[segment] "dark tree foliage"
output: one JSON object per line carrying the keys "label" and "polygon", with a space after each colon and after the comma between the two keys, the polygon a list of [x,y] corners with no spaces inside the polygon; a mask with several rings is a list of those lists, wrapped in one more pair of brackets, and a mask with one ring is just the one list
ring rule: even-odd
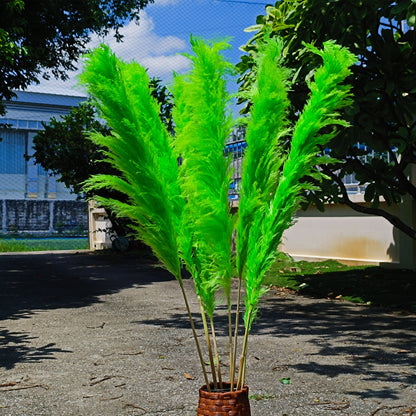
{"label": "dark tree foliage", "polygon": [[139,11],[154,0],[4,0],[0,0],[0,114],[4,114],[4,106],[1,101],[8,100],[14,96],[13,90],[26,88],[30,83],[37,82],[40,76],[49,77],[49,73],[58,78],[66,79],[68,70],[75,69],[75,65],[81,53],[86,52],[86,46],[93,32],[105,36],[111,29],[115,30],[115,37],[121,41],[119,29],[131,20],[139,21]]}
{"label": "dark tree foliage", "polygon": [[86,132],[96,131],[106,135],[110,134],[109,128],[97,120],[96,111],[90,102],[84,102],[73,108],[68,115],[62,116],[58,121],[54,116],[48,124],[43,123],[44,130],[40,131],[34,138],[34,152],[33,156],[38,164],[52,173],[60,176],[59,180],[78,195],[82,192],[82,184],[90,175],[104,172],[112,173],[111,166],[103,161],[103,157],[98,146],[86,138]]}
{"label": "dark tree foliage", "polygon": [[161,121],[165,124],[170,134],[174,135],[174,125],[172,115],[173,105],[173,97],[171,92],[167,88],[167,87],[161,84],[161,79],[157,78],[151,78],[149,85],[152,91],[152,95],[158,102],[160,106],[160,113],[159,113]]}
{"label": "dark tree foliage", "polygon": [[[416,240],[416,231],[411,224],[407,224],[389,212],[380,208],[380,201],[385,200],[388,205],[400,203],[404,197],[411,198],[416,204],[416,185],[408,178],[411,165],[416,163],[416,36],[414,28],[416,24],[416,2],[412,0],[303,0],[280,0],[273,6],[266,7],[266,15],[257,16],[257,24],[249,29],[258,33],[243,47],[250,54],[242,57],[238,67],[241,74],[242,91],[252,82],[252,56],[257,50],[256,40],[266,34],[282,37],[286,43],[285,64],[295,70],[291,94],[292,112],[291,117],[295,118],[306,101],[308,92],[306,81],[316,64],[316,57],[306,51],[302,42],[311,42],[320,47],[325,40],[332,39],[349,48],[359,59],[348,82],[353,85],[354,105],[342,115],[351,123],[351,127],[342,131],[330,144],[330,155],[341,162],[320,167],[330,177],[321,184],[321,191],[307,193],[308,202],[316,204],[322,210],[325,202],[341,202],[360,212],[382,216]],[[353,174],[362,185],[366,184],[365,197],[366,205],[356,203],[351,200],[343,183],[344,175]]]}

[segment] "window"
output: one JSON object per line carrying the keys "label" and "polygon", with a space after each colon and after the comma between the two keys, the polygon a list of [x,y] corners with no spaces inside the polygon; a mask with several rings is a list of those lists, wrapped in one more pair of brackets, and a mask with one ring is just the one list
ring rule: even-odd
{"label": "window", "polygon": [[25,174],[26,162],[24,156],[26,149],[26,133],[13,130],[2,130],[0,135],[2,139],[0,142],[0,174]]}

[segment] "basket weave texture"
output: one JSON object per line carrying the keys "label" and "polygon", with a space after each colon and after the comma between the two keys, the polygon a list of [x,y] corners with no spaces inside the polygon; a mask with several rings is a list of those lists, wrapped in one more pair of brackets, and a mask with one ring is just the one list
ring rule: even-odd
{"label": "basket weave texture", "polygon": [[[221,391],[214,391],[208,392],[206,386],[203,386],[199,391],[199,405],[197,411],[197,416],[251,416],[248,394],[248,387],[244,386],[241,390],[231,392],[229,391],[230,385],[229,383],[223,383],[225,389]],[[213,390],[213,386],[211,383],[211,390]]]}

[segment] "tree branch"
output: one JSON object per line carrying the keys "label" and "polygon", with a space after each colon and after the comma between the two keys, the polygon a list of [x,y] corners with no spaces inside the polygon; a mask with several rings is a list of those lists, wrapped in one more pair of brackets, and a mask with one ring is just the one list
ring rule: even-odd
{"label": "tree branch", "polygon": [[340,189],[342,194],[345,205],[346,205],[358,212],[363,213],[369,215],[374,215],[383,217],[393,225],[410,237],[416,240],[416,230],[413,229],[405,223],[398,217],[384,210],[377,208],[367,207],[363,205],[354,202],[350,200],[347,190],[344,184],[341,179],[326,166],[321,166],[323,173],[324,173],[336,182]]}
{"label": "tree branch", "polygon": [[392,176],[386,175],[377,175],[375,171],[371,169],[364,163],[360,159],[358,155],[352,155],[352,158],[350,159],[353,169],[357,172],[359,168],[365,171],[365,172],[371,180],[378,181],[382,181],[387,184],[392,189],[398,189],[401,187],[416,201],[416,188],[404,173],[403,171],[409,163],[405,158],[404,152],[402,155],[402,161],[398,162],[396,155],[392,152],[390,157],[394,157],[394,164],[395,162],[394,172]]}
{"label": "tree branch", "polygon": [[393,25],[391,18],[390,20],[389,18],[389,24],[383,23],[385,22],[380,22],[380,26],[386,27],[394,31],[398,31],[402,35],[403,33],[400,27],[398,26]]}

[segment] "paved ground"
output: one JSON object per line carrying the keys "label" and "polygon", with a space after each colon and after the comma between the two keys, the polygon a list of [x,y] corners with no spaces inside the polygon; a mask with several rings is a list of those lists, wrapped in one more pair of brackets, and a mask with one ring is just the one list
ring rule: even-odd
{"label": "paved ground", "polygon": [[[203,382],[178,284],[163,270],[141,262],[131,256],[57,253],[49,254],[0,255],[0,415],[97,416],[134,415],[195,416],[199,389]],[[255,325],[250,342],[247,382],[250,388],[252,416],[315,415],[416,415],[416,317],[387,313],[375,308],[358,306],[344,302],[311,299],[273,291],[263,301],[262,319]],[[291,385],[285,385],[279,381],[283,378],[291,378]],[[186,280],[186,286],[192,291],[192,282]],[[193,301],[192,308],[197,311],[197,305]]]}

